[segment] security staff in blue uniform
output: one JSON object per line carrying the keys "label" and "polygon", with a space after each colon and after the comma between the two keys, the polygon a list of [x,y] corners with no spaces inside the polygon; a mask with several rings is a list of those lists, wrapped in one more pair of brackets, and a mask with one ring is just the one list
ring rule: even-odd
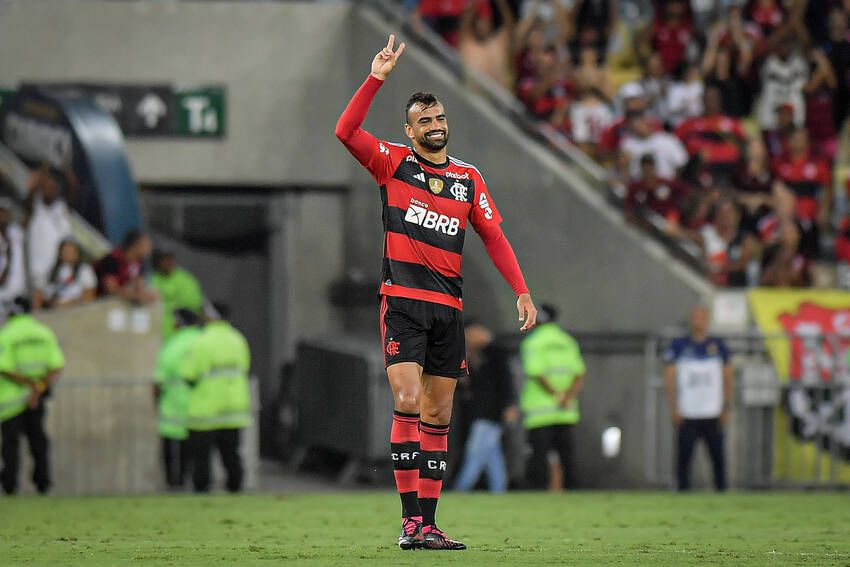
{"label": "security staff in blue uniform", "polygon": [[678,436],[677,471],[678,488],[683,491],[690,489],[690,465],[696,443],[701,439],[705,440],[712,463],[716,490],[723,491],[726,487],[726,476],[724,450],[724,428],[727,423],[733,395],[733,370],[727,348],[721,339],[708,336],[710,313],[705,306],[697,306],[692,310],[690,318],[690,335],[673,340],[664,355],[665,369],[665,384],[668,401]]}

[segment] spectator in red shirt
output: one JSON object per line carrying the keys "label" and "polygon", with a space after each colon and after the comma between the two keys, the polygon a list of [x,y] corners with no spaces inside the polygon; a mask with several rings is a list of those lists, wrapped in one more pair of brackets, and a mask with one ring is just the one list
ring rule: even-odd
{"label": "spectator in red shirt", "polygon": [[554,127],[567,133],[569,132],[568,115],[568,105],[574,94],[574,87],[564,71],[563,66],[559,64],[554,50],[550,49],[545,51],[540,54],[536,63],[536,75],[522,80],[519,85],[519,97],[524,103],[535,118],[548,122]]}
{"label": "spectator in red shirt", "polygon": [[781,4],[778,0],[755,0],[750,3],[749,12],[750,20],[760,27],[764,37],[766,37],[784,22],[785,16]]}
{"label": "spectator in red shirt", "polygon": [[433,30],[452,46],[456,46],[462,16],[469,0],[418,0],[412,15],[413,28],[420,31],[423,23]]}
{"label": "spectator in red shirt", "polygon": [[843,218],[840,224],[838,233],[836,235],[834,247],[835,247],[835,256],[837,261],[850,264],[850,216]]}
{"label": "spectator in red shirt", "polygon": [[698,176],[701,185],[706,186],[729,185],[733,177],[739,169],[742,162],[743,149],[747,139],[740,121],[723,113],[720,90],[716,86],[710,85],[705,88],[703,101],[704,111],[703,116],[689,119],[682,123],[676,130],[676,135],[682,140],[691,158],[699,160],[700,166]]}
{"label": "spectator in red shirt", "polygon": [[758,244],[754,236],[744,228],[741,222],[741,212],[739,206],[732,199],[724,198],[717,203],[711,222],[705,225],[697,232],[685,233],[701,246],[709,276],[715,284],[733,287],[743,287],[747,285],[747,267],[756,256]]}
{"label": "spectator in red shirt", "polygon": [[657,16],[651,27],[644,35],[641,40],[639,52],[643,60],[647,60],[651,52],[656,51],[661,55],[667,73],[672,75],[676,69],[685,59],[688,47],[693,37],[693,27],[687,2],[683,0],[670,0],[662,4],[661,10],[662,14]]}
{"label": "spectator in red shirt", "polygon": [[795,194],[795,217],[800,229],[800,250],[807,258],[818,259],[820,251],[819,227],[827,225],[832,203],[832,185],[831,172],[827,164],[821,159],[813,156],[809,148],[808,132],[803,128],[797,128],[789,139],[787,154],[774,163],[774,174]]}
{"label": "spectator in red shirt", "polygon": [[645,212],[652,212],[664,218],[667,222],[665,229],[667,233],[674,233],[681,217],[680,206],[688,194],[688,187],[676,180],[660,178],[657,174],[654,157],[650,155],[643,155],[640,160],[641,176],[629,185],[624,205],[624,214],[627,220],[641,224],[645,222]]}
{"label": "spectator in red shirt", "polygon": [[152,242],[148,235],[138,230],[132,230],[127,233],[121,247],[117,247],[109,254],[100,260],[95,267],[99,283],[99,295],[104,296],[116,296],[135,303],[148,303],[157,299],[157,294],[147,287],[143,276],[144,264],[151,254],[152,250]]}
{"label": "spectator in red shirt", "polygon": [[[638,82],[632,82],[625,85],[620,89],[619,94],[623,109],[623,116],[615,121],[602,132],[598,146],[599,160],[609,160],[620,148],[623,138],[627,136],[631,130],[631,124],[634,118],[642,114],[646,111],[648,103],[644,89]],[[663,127],[656,120],[650,120],[654,129],[659,130]]]}

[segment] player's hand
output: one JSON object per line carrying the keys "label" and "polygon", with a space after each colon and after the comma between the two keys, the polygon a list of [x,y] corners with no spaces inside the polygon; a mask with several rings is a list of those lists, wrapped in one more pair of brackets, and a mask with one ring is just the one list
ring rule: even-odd
{"label": "player's hand", "polygon": [[529,293],[525,293],[520,295],[517,301],[517,306],[519,317],[519,321],[524,323],[520,329],[522,331],[527,331],[535,326],[537,317],[537,310],[533,303]]}
{"label": "player's hand", "polygon": [[380,80],[385,80],[395,66],[399,58],[407,45],[403,42],[399,44],[397,51],[393,51],[395,37],[392,33],[389,37],[388,42],[385,48],[378,52],[373,60],[371,67],[371,75]]}

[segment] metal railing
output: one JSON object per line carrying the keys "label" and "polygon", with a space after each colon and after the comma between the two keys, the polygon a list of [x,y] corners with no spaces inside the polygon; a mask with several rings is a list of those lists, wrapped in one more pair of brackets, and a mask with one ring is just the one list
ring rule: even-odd
{"label": "metal railing", "polygon": [[[748,333],[720,335],[728,345],[736,371],[736,387],[730,423],[727,428],[727,467],[731,485],[741,488],[800,487],[832,488],[850,486],[850,372],[847,365],[850,337],[836,334],[773,334]],[[645,456],[646,476],[650,483],[661,486],[673,486],[674,431],[664,389],[662,352],[675,334],[666,333],[648,338],[646,345],[646,418],[647,450]],[[777,352],[788,359],[788,377],[780,378],[775,357]]]}

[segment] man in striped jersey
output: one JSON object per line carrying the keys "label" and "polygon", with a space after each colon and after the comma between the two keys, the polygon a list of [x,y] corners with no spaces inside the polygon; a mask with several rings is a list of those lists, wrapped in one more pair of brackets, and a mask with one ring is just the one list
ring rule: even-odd
{"label": "man in striped jersey", "polygon": [[394,413],[391,434],[391,448],[396,482],[402,501],[402,529],[398,545],[403,549],[465,549],[465,544],[447,537],[436,525],[436,509],[446,465],[447,438],[456,379],[467,374],[462,309],[461,253],[468,223],[478,232],[492,260],[515,293],[523,332],[534,326],[537,313],[513,251],[499,225],[501,218],[477,168],[447,155],[448,125],[443,105],[431,93],[415,93],[406,104],[404,130],[411,143],[410,147],[379,140],[361,128],[372,100],[404,50],[404,42],[394,51],[394,35],[390,35],[387,46],[375,55],[370,74],[354,96],[336,125],[336,136],[375,179],[380,188],[383,206],[384,244],[380,320],[387,373],[394,396]]}

